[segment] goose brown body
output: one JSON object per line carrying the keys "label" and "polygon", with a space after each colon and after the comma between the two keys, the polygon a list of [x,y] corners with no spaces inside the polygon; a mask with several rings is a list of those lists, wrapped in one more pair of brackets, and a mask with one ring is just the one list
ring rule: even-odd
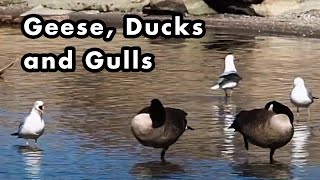
{"label": "goose brown body", "polygon": [[[162,148],[167,147],[175,143],[179,138],[185,131],[186,129],[187,123],[186,119],[187,113],[179,109],[171,108],[165,108],[166,116],[166,120],[162,126],[155,128],[151,128],[147,131],[144,133],[137,132],[133,125],[132,127],[132,131],[135,137],[142,145],[157,148]],[[150,107],[147,107],[143,109],[137,114],[146,114],[146,116],[148,116],[150,112]]]}
{"label": "goose brown body", "polygon": [[249,149],[248,143],[264,148],[270,148],[270,162],[273,163],[273,155],[276,149],[280,148],[284,146],[290,142],[292,138],[294,133],[293,120],[293,114],[291,110],[286,106],[276,101],[272,101],[267,104],[265,108],[249,110],[250,111],[242,111],[238,113],[233,123],[230,127],[241,133],[243,137],[246,149]]}
{"label": "goose brown body", "polygon": [[161,102],[157,99],[153,99],[150,106],[148,106],[139,111],[136,116],[132,120],[131,125],[131,129],[134,136],[142,145],[157,148],[162,148],[161,158],[164,162],[164,156],[167,149],[177,141],[184,132],[188,129],[194,129],[187,125],[187,121],[186,119],[187,113],[180,109],[172,108],[168,107],[164,108]]}
{"label": "goose brown body", "polygon": [[[284,146],[292,139],[294,131],[293,126],[290,122],[289,118],[283,114],[277,114],[271,111],[264,109],[255,109],[250,111],[243,111],[238,114],[236,118],[237,118],[239,128],[237,130],[251,143],[255,145],[259,146],[263,148],[274,148],[276,149]],[[275,121],[284,121],[278,123]]]}

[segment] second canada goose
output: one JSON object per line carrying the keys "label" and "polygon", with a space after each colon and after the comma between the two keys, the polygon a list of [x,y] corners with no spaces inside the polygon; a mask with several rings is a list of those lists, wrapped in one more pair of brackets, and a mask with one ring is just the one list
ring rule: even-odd
{"label": "second canada goose", "polygon": [[228,128],[232,128],[241,133],[243,137],[246,150],[250,149],[249,148],[248,143],[264,148],[270,148],[270,164],[274,161],[273,157],[275,150],[284,146],[292,139],[294,133],[294,129],[293,124],[294,116],[291,110],[286,106],[276,101],[271,101],[266,104],[265,108],[249,110],[250,111],[242,111],[237,114],[233,124]]}
{"label": "second canada goose", "polygon": [[161,102],[157,99],[153,99],[150,106],[143,108],[132,120],[131,124],[131,128],[132,132],[135,137],[142,145],[151,147],[156,148],[162,148],[161,156],[161,160],[164,161],[165,153],[171,145],[175,143],[184,132],[188,129],[193,130],[189,125],[188,127],[186,118],[187,114],[185,111],[178,109],[174,108],[164,107]]}
{"label": "second canada goose", "polygon": [[[214,90],[217,89],[223,89],[225,92],[225,96],[227,97],[232,96],[232,92],[234,88],[238,86],[239,81],[243,79],[237,74],[237,71],[234,64],[234,56],[230,54],[225,57],[225,67],[224,71],[219,77],[217,84],[210,88]],[[227,89],[228,90],[230,90],[230,94],[228,95]]]}

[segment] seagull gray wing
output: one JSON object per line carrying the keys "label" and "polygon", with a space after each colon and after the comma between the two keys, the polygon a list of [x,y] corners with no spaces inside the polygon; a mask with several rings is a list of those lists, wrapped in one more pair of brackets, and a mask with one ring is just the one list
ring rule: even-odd
{"label": "seagull gray wing", "polygon": [[310,89],[306,87],[307,93],[308,93],[308,97],[313,101],[313,99],[318,99],[318,98],[313,96],[312,93],[311,89]]}
{"label": "seagull gray wing", "polygon": [[242,76],[241,78],[237,73],[238,72],[231,71],[233,72],[225,72],[222,74],[220,76],[217,83],[219,84],[223,84],[231,81],[232,82],[240,82],[238,81],[242,80]]}
{"label": "seagull gray wing", "polygon": [[20,132],[24,125],[25,121],[26,120],[24,120],[20,121],[20,122],[18,130],[18,134]]}
{"label": "seagull gray wing", "polygon": [[35,133],[40,136],[44,133],[45,129],[45,128],[42,129],[36,132]]}

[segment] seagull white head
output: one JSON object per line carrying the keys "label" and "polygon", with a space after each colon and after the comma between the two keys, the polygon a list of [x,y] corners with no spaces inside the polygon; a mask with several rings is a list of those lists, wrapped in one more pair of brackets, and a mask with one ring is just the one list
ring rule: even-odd
{"label": "seagull white head", "polygon": [[230,54],[226,56],[225,59],[225,68],[224,72],[233,72],[231,71],[237,72],[237,71],[234,64],[234,56]]}
{"label": "seagull white head", "polygon": [[37,101],[34,103],[34,107],[33,108],[41,114],[43,114],[44,110],[44,102],[42,101]]}
{"label": "seagull white head", "polygon": [[304,86],[304,80],[302,78],[298,77],[294,79],[294,86]]}

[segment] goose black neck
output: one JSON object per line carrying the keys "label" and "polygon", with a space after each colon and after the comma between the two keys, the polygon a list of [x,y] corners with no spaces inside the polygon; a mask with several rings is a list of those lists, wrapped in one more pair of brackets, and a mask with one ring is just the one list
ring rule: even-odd
{"label": "goose black neck", "polygon": [[166,114],[165,109],[161,102],[157,99],[153,99],[151,102],[150,109],[150,117],[152,121],[152,127],[155,128],[161,127],[165,122],[166,118]]}
{"label": "goose black neck", "polygon": [[273,105],[272,110],[274,113],[279,114],[283,114],[287,115],[290,120],[291,124],[293,124],[294,119],[294,115],[292,111],[286,106],[276,101],[271,101],[266,104],[265,109],[269,109],[271,105]]}

